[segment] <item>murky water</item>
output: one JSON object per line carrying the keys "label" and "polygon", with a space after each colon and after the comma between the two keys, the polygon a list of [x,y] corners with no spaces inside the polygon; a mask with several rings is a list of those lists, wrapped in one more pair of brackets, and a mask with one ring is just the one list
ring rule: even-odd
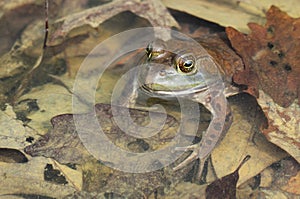
{"label": "murky water", "polygon": [[[130,38],[115,40],[94,54],[89,52],[106,39],[123,31],[139,27],[149,26],[149,22],[129,12],[124,12],[113,17],[96,28],[85,25],[73,29],[62,39],[50,40],[60,24],[54,21],[61,16],[70,15],[70,9],[82,10],[86,2],[90,6],[100,2],[87,1],[59,4],[59,0],[50,5],[50,14],[49,19],[50,29],[47,49],[42,49],[44,34],[44,4],[25,1],[9,9],[1,4],[0,27],[0,103],[1,107],[0,132],[0,195],[17,195],[24,198],[28,195],[44,196],[61,198],[66,196],[99,197],[130,197],[149,198],[203,197],[207,185],[198,185],[204,182],[210,183],[215,180],[214,171],[219,179],[234,171],[244,157],[251,154],[251,158],[239,171],[240,177],[238,183],[237,198],[264,198],[270,196],[294,197],[293,182],[291,176],[298,180],[300,166],[294,159],[278,147],[270,143],[260,131],[261,127],[266,124],[266,118],[255,98],[247,94],[240,94],[229,98],[234,120],[224,139],[212,152],[211,160],[205,168],[203,178],[196,183],[194,178],[198,167],[197,160],[179,171],[173,171],[173,165],[148,173],[134,174],[112,169],[117,167],[113,162],[96,160],[82,144],[72,120],[71,113],[88,112],[95,103],[111,104],[112,93],[126,90],[125,82],[118,82],[131,68],[139,64],[146,53],[144,47],[117,57],[105,70],[96,85],[91,85],[92,80],[101,67],[107,66],[99,57],[109,57],[118,53],[122,46],[135,42]],[[161,104],[169,117],[161,133],[149,138],[136,138],[119,130],[110,110],[106,105],[100,105],[100,120],[105,124],[103,128],[111,141],[123,150],[141,153],[150,152],[161,149],[173,143],[175,125],[180,124],[183,113],[178,100],[159,99],[142,94],[137,99],[138,110],[133,110],[132,118],[137,125],[150,123],[147,112],[152,105]],[[173,11],[182,28],[183,33],[196,36],[200,36],[223,31],[223,27]],[[183,137],[196,143],[200,140],[211,120],[211,114],[204,106],[199,104],[200,116],[197,132],[191,130],[197,118],[192,117],[184,121]],[[96,91],[82,101],[79,109],[74,110],[74,82],[78,81],[78,71],[84,68],[84,61],[88,56],[93,66],[86,70],[81,78],[86,78],[85,84],[81,84],[79,88],[84,92],[92,87]],[[106,155],[115,157],[124,162],[128,161],[125,157],[113,152],[111,148],[107,148]],[[178,159],[175,164],[180,163],[188,156],[188,152]],[[24,147],[33,146],[30,152],[24,153]],[[163,161],[151,162],[159,166]],[[186,106],[187,112],[191,110],[193,106]]]}

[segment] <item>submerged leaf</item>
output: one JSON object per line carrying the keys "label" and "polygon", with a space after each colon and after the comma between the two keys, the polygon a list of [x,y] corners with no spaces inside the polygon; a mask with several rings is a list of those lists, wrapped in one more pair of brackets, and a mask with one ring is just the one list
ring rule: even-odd
{"label": "submerged leaf", "polygon": [[[115,166],[105,158],[109,156],[113,157],[121,163],[125,161],[130,161],[128,156],[125,157],[108,148],[100,161],[105,164],[100,164],[99,161],[91,157],[90,153],[86,150],[80,139],[73,119],[73,115],[69,114],[64,114],[52,118],[53,129],[32,145],[25,148],[25,152],[33,156],[41,156],[50,157],[64,164],[79,164],[83,172],[83,191],[94,192],[100,193],[105,192],[115,195],[138,198],[152,195],[159,191],[163,194],[163,190],[171,184],[176,184],[187,172],[191,170],[192,164],[179,171],[174,172],[171,167],[162,168],[156,171],[144,173],[135,173],[125,172],[110,168],[104,165]],[[111,142],[120,148],[137,153],[150,152],[156,150],[171,142],[177,132],[179,127],[179,123],[174,117],[167,115],[165,121],[164,125],[160,132],[150,137],[139,139],[122,131],[116,123],[112,114],[112,106],[107,104],[97,104],[95,107],[95,112],[102,129]],[[148,111],[134,109],[130,109],[115,106],[120,116],[124,111],[129,110],[132,120],[137,124],[142,126],[148,124],[149,120]],[[160,161],[149,157],[145,161],[133,162],[132,167],[144,167],[155,164],[162,165]],[[65,182],[59,173],[54,171],[54,179],[48,178],[60,184]],[[88,117],[91,113],[77,115],[88,125],[92,125]],[[163,116],[162,113],[152,112],[151,118]],[[53,172],[49,172],[49,165],[47,168],[47,180],[49,175],[53,176]],[[135,127],[129,125],[128,129],[135,131]],[[91,139],[95,139],[89,130],[86,136],[92,135]],[[163,159],[168,157],[166,153]],[[187,132],[189,130],[184,128]]]}
{"label": "submerged leaf", "polygon": [[[33,156],[44,156],[53,158],[61,163],[69,163],[80,164],[84,162],[90,155],[83,145],[77,133],[72,114],[63,114],[50,119],[54,129],[51,130],[39,140],[35,143],[25,148],[25,152]],[[142,140],[138,139],[123,132],[115,122],[112,113],[111,106],[107,104],[96,104],[95,109],[96,115],[101,126],[104,132],[111,140],[115,144],[128,150],[137,150],[139,153],[141,149],[144,150],[151,151],[160,147],[165,143],[172,140],[179,127],[178,121],[173,116],[167,116],[162,130],[156,135]],[[148,113],[150,112],[134,109],[129,109],[132,120],[139,125],[146,125],[149,121]],[[87,124],[90,124],[90,113],[80,115],[82,120]],[[119,114],[123,113],[128,108],[117,107]],[[154,117],[158,117],[165,116],[161,113],[157,113],[153,112],[151,116]],[[134,126],[127,126],[131,132],[135,132]],[[119,154],[114,154],[116,158],[122,159]]]}
{"label": "submerged leaf", "polygon": [[139,16],[148,20],[154,27],[158,26],[163,27],[173,27],[171,26],[179,27],[178,23],[175,21],[168,11],[160,1],[142,0],[130,0],[132,1],[124,0],[114,0],[112,2],[92,8],[83,11],[63,18],[57,21],[57,22],[62,24],[53,34],[51,41],[53,42],[57,38],[66,36],[70,31],[76,28],[83,26],[87,24],[94,28],[98,27],[101,23],[110,18],[122,12],[126,11],[130,11]]}
{"label": "submerged leaf", "polygon": [[238,30],[242,32],[249,32],[249,28],[247,26],[247,22],[254,22],[260,24],[264,23],[265,19],[264,16],[265,12],[271,5],[275,5],[287,11],[294,16],[299,16],[299,5],[298,0],[288,0],[290,1],[282,0],[263,0],[265,1],[257,0],[217,0],[213,1],[209,0],[189,0],[187,4],[185,1],[177,0],[162,0],[163,3],[169,8],[187,13],[202,19],[219,24],[224,27],[231,26]]}
{"label": "submerged leaf", "polygon": [[229,100],[234,119],[232,124],[224,139],[217,148],[216,147],[212,153],[212,162],[217,175],[220,178],[226,175],[235,169],[239,164],[242,158],[250,154],[252,159],[247,162],[247,166],[242,167],[239,172],[240,176],[238,182],[238,186],[255,176],[267,167],[283,158],[289,155],[278,147],[268,141],[265,137],[259,130],[259,127],[266,126],[267,120],[256,100],[253,96],[244,93],[242,94],[230,97]]}
{"label": "submerged leaf", "polygon": [[238,172],[241,167],[244,163],[250,159],[250,157],[251,156],[247,155],[240,164],[234,172],[215,181],[206,187],[206,198],[209,199],[215,199],[219,198],[232,199],[236,198],[236,187],[239,176]]}
{"label": "submerged leaf", "polygon": [[[9,198],[16,198],[12,195],[32,195],[30,194],[44,196],[46,197],[61,198],[76,191],[77,187],[75,187],[73,183],[64,184],[60,184],[49,181],[45,181],[43,174],[44,172],[45,165],[55,163],[51,160],[43,157],[31,158],[27,163],[20,164],[6,163],[0,163],[0,189],[1,197],[7,196]],[[81,180],[80,175],[77,174],[77,180],[79,181]],[[75,171],[69,168],[74,173],[80,173],[77,171]]]}
{"label": "submerged leaf", "polygon": [[273,5],[266,14],[267,22],[265,26],[261,26],[253,23],[248,24],[252,31],[249,35],[245,35],[230,27],[226,29],[227,34],[233,46],[236,50],[238,54],[242,57],[245,64],[245,71],[235,74],[233,78],[236,83],[245,84],[249,86],[248,92],[253,95],[258,97],[258,103],[262,108],[268,120],[268,128],[262,130],[268,140],[285,150],[295,158],[300,163],[300,144],[299,125],[300,117],[299,113],[300,95],[300,67],[299,63],[300,57],[300,18],[292,18]]}
{"label": "submerged leaf", "polygon": [[52,164],[46,164],[45,168],[44,169],[44,179],[45,181],[49,181],[57,184],[67,184],[68,182],[63,174],[61,174],[61,173],[58,169],[54,169]]}
{"label": "submerged leaf", "polygon": [[286,186],[282,187],[283,190],[288,192],[300,195],[300,188],[299,190],[300,184],[300,171],[299,171],[296,176],[291,177]]}
{"label": "submerged leaf", "polygon": [[15,163],[24,163],[28,161],[28,160],[25,155],[21,152],[15,149],[4,148],[0,148],[0,162]]}
{"label": "submerged leaf", "polygon": [[39,136],[35,135],[36,132],[32,129],[28,127],[23,125],[21,121],[16,119],[16,116],[17,117],[13,111],[11,106],[7,105],[6,110],[5,112],[0,111],[0,146],[1,148],[5,148],[11,150],[16,149],[16,151],[20,151],[22,149],[26,146],[30,144],[29,141]]}

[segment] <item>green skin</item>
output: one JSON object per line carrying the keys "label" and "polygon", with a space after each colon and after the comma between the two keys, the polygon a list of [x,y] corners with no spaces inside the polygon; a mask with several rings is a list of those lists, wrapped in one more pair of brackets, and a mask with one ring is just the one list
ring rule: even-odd
{"label": "green skin", "polygon": [[131,90],[125,98],[126,102],[122,104],[129,107],[134,107],[138,93],[138,88],[145,92],[154,96],[163,98],[170,97],[179,97],[189,99],[202,104],[212,113],[212,119],[207,129],[204,133],[200,142],[194,145],[177,149],[192,152],[186,159],[173,169],[177,170],[197,159],[201,160],[200,161],[197,179],[200,179],[205,162],[213,150],[226,134],[232,122],[232,115],[226,99],[227,96],[233,95],[238,93],[238,89],[232,86],[230,81],[227,81],[232,78],[227,76],[222,69],[213,59],[201,45],[194,41],[178,39],[173,39],[165,42],[158,40],[148,45],[145,56],[146,60],[145,64],[141,66],[133,78],[135,78],[131,85],[125,89]]}

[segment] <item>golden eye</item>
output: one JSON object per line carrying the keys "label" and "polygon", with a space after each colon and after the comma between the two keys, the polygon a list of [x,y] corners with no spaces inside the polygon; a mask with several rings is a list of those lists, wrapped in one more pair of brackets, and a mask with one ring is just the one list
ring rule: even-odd
{"label": "golden eye", "polygon": [[195,60],[193,56],[191,55],[187,55],[185,56],[181,56],[176,59],[176,63],[177,71],[184,73],[189,73],[194,72],[196,68],[195,65]]}
{"label": "golden eye", "polygon": [[147,60],[150,61],[157,59],[159,59],[165,55],[166,51],[164,50],[165,48],[164,44],[159,40],[157,41],[155,41],[148,44],[145,50],[146,52]]}

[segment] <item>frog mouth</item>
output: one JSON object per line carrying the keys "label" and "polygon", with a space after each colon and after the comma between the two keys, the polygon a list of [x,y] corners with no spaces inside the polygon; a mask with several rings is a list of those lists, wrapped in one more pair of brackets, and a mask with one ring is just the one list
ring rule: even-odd
{"label": "frog mouth", "polygon": [[190,94],[194,94],[199,92],[203,92],[207,90],[208,90],[208,86],[198,86],[190,88],[178,88],[174,89],[165,87],[166,86],[162,86],[155,84],[143,84],[142,86],[141,84],[141,89],[145,92],[150,95],[169,96],[177,96]]}

